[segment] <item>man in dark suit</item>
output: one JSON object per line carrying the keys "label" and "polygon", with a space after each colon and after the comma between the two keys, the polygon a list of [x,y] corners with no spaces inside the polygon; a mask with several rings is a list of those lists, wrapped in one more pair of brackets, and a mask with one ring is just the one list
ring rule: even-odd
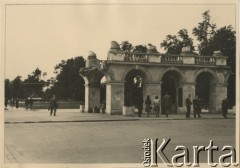
{"label": "man in dark suit", "polygon": [[194,117],[195,119],[197,114],[199,119],[200,118],[201,118],[200,114],[201,110],[200,100],[198,96],[196,96],[193,100],[193,107],[194,113]]}
{"label": "man in dark suit", "polygon": [[53,95],[53,96],[50,100],[50,105],[49,103],[50,111],[50,115],[51,117],[53,113],[54,116],[56,116],[56,112],[58,107],[57,99],[55,95]]}
{"label": "man in dark suit", "polygon": [[171,105],[171,98],[168,94],[167,92],[165,96],[164,96],[162,101],[164,102],[162,103],[164,107],[166,116],[167,118],[168,116]]}
{"label": "man in dark suit", "polygon": [[186,116],[186,118],[190,118],[190,112],[192,103],[191,100],[191,95],[187,95],[189,96],[185,99],[185,104],[187,109]]}
{"label": "man in dark suit", "polygon": [[223,117],[226,118],[227,118],[228,108],[228,102],[227,98],[226,98],[222,100],[222,109]]}

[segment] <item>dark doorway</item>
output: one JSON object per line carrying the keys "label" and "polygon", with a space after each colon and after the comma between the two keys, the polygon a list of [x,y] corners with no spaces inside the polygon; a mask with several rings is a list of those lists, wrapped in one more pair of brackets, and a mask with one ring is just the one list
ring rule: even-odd
{"label": "dark doorway", "polygon": [[124,106],[136,106],[138,101],[141,101],[143,98],[143,89],[144,77],[144,73],[140,70],[135,69],[128,72],[128,73],[125,78],[124,95]]}
{"label": "dark doorway", "polygon": [[[181,77],[179,73],[175,71],[169,71],[165,73],[162,78],[161,91],[161,98],[163,99],[167,92],[170,95],[171,99],[171,104],[172,104],[171,108],[170,113],[176,113],[177,111],[177,107],[182,104],[182,98],[177,98],[182,95],[182,91],[181,93],[178,93],[179,89],[178,88],[179,82],[180,84]],[[162,113],[164,114],[165,112],[163,104],[162,105]]]}
{"label": "dark doorway", "polygon": [[106,78],[107,77],[103,76],[100,82],[100,104],[104,105],[105,107],[106,105]]}
{"label": "dark doorway", "polygon": [[205,109],[210,111],[208,112],[214,111],[215,107],[216,91],[215,84],[215,80],[213,76],[209,73],[207,72],[203,72],[199,74],[196,79],[196,88],[195,95],[199,97],[200,99],[202,109]]}

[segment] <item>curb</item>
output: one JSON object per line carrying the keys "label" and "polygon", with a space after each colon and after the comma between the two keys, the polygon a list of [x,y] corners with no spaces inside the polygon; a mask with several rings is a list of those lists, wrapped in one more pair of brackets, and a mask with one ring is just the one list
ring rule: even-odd
{"label": "curb", "polygon": [[[211,119],[215,120],[218,119],[223,120],[221,119],[226,120],[225,118],[195,118],[197,119],[193,118],[135,118],[131,119],[115,119],[103,120],[105,119],[101,120],[70,120],[66,121],[68,120],[58,121],[21,121],[23,122],[19,121],[14,122],[9,121],[3,122],[6,124],[26,124],[43,123],[62,123],[66,122],[64,123],[71,122],[106,122],[123,121],[141,121],[146,120],[144,121],[149,120],[160,120],[162,121],[167,120],[165,121],[170,120],[213,120]],[[234,118],[226,118],[229,119],[236,119]]]}

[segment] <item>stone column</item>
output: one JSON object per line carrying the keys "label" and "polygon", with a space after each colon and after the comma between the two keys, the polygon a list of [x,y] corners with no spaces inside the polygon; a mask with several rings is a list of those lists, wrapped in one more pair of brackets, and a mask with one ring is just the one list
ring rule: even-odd
{"label": "stone column", "polygon": [[[160,98],[161,101],[161,85],[162,81],[161,83],[154,83],[148,84],[144,84],[143,93],[143,97],[144,101],[143,106],[143,112],[145,112],[145,102],[147,95],[149,95],[153,106],[153,101],[156,95],[157,96]],[[160,112],[162,113],[162,109]]]}
{"label": "stone column", "polygon": [[[190,93],[191,97],[191,102],[195,96],[195,83],[193,83],[187,82],[189,83],[185,83],[182,85],[183,91],[183,98],[182,96],[183,103],[183,107],[181,108],[179,108],[179,112],[181,113],[185,113],[186,111],[186,109],[185,100]],[[191,113],[193,112],[193,108],[191,106]]]}
{"label": "stone column", "polygon": [[144,84],[143,96],[144,102],[147,96],[148,95],[149,95],[152,102],[153,102],[153,101],[156,95],[157,96],[161,99],[161,83],[153,83],[149,84]]}
{"label": "stone column", "polygon": [[107,82],[106,85],[106,113],[109,114],[122,114],[122,110],[124,103],[124,81],[113,81],[111,82]]}
{"label": "stone column", "polygon": [[227,84],[219,84],[217,85],[216,86],[216,93],[215,102],[216,112],[217,112],[221,113],[222,111],[222,100],[227,97]]}
{"label": "stone column", "polygon": [[98,108],[100,105],[100,88],[97,84],[91,83],[92,84],[85,85],[85,110],[83,111],[88,112],[96,105]]}

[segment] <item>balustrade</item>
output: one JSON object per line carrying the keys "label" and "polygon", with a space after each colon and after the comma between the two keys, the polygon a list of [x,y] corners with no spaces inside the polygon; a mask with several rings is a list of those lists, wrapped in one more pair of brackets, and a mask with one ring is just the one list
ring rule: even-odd
{"label": "balustrade", "polygon": [[125,53],[123,54],[124,60],[124,61],[129,62],[148,62],[148,56],[147,54],[139,53]]}
{"label": "balustrade", "polygon": [[178,55],[174,55],[166,54],[167,55],[162,55],[161,59],[161,63],[174,64],[183,64],[183,56]]}
{"label": "balustrade", "polygon": [[[109,55],[108,60],[115,61],[131,62],[150,63],[172,64],[185,64],[210,65],[226,65],[226,58],[224,57],[207,56],[187,55],[166,54],[154,53],[142,53],[126,52],[120,51],[118,52],[110,52]],[[104,68],[105,64],[104,62],[101,62],[101,68]],[[217,59],[218,61],[220,63],[217,63]]]}
{"label": "balustrade", "polygon": [[213,56],[195,56],[195,64],[202,65],[215,65],[216,63],[216,58]]}

